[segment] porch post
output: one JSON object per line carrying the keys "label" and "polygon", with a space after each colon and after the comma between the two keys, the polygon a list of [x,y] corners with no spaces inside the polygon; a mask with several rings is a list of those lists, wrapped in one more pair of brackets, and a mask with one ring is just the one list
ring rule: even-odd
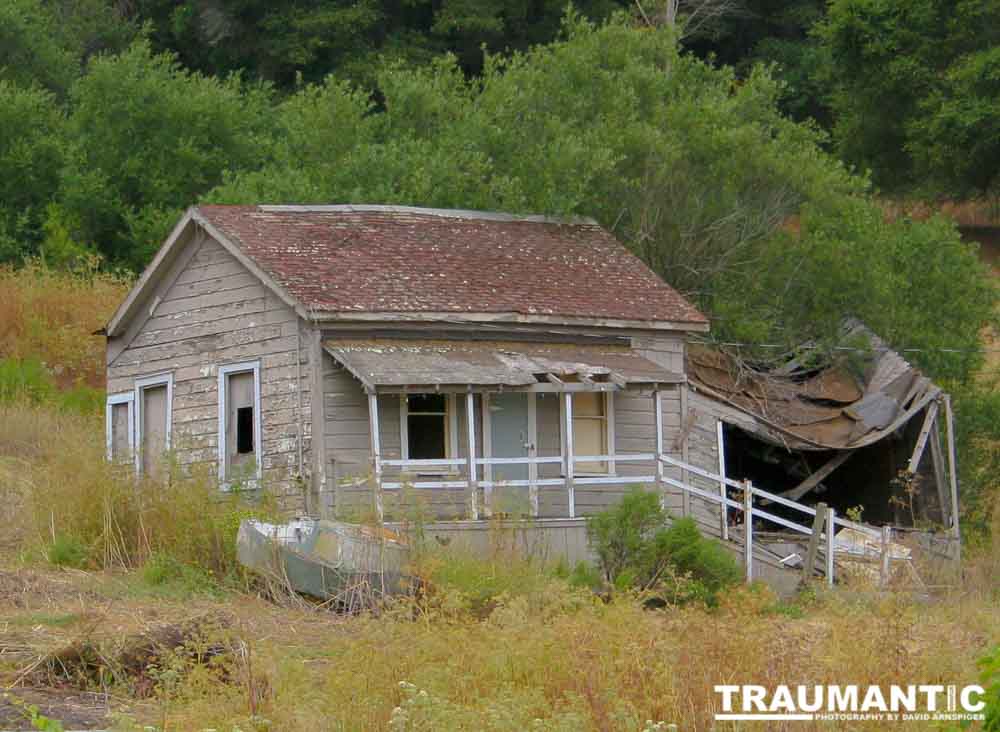
{"label": "porch post", "polygon": [[744,479],[743,484],[744,539],[745,578],[748,584],[753,581],[753,490],[751,481]]}
{"label": "porch post", "polygon": [[[474,405],[474,395],[470,387],[466,394],[466,413],[468,444],[468,459],[467,466],[471,516],[472,520],[478,520],[478,494],[476,464],[475,414]],[[492,513],[492,488],[488,483],[484,489],[484,512],[488,518]]]}
{"label": "porch post", "polygon": [[532,461],[528,464],[529,498],[532,517],[539,517],[539,499],[537,482],[538,476],[538,466],[533,460],[537,457],[537,398],[535,392],[529,392],[527,396],[528,404],[528,437],[529,443],[528,456]]}
{"label": "porch post", "polygon": [[728,504],[725,502],[728,497],[726,478],[725,447],[724,434],[724,425],[721,419],[716,420],[717,437],[718,473],[720,477],[719,486],[720,495],[723,500],[721,504],[720,532],[723,540],[727,542],[729,538],[728,527]]}
{"label": "porch post", "polygon": [[381,524],[384,519],[384,509],[382,489],[382,469],[377,395],[373,392],[369,392],[368,396],[371,448],[371,455],[373,466],[375,488],[375,504],[377,520]]}
{"label": "porch post", "polygon": [[572,392],[564,392],[565,418],[564,432],[565,436],[564,467],[564,472],[568,503],[568,512],[569,518],[575,518],[575,505],[574,470],[572,416]]}
{"label": "porch post", "polygon": [[834,508],[828,506],[826,526],[827,530],[826,537],[827,543],[826,560],[827,564],[826,569],[826,578],[828,586],[834,587],[834,576],[835,568],[834,564],[835,546],[835,536],[836,532],[835,525],[836,513]]}
{"label": "porch post", "polygon": [[663,431],[662,408],[662,397],[658,383],[654,388],[653,394],[655,427],[655,436],[656,482],[659,495],[661,508],[666,509],[667,498],[665,489],[663,457]]}

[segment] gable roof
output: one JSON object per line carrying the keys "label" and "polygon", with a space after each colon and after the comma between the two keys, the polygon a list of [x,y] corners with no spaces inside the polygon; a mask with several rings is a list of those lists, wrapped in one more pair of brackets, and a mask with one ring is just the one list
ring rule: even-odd
{"label": "gable roof", "polygon": [[[315,319],[345,319],[391,315],[419,319],[452,315],[506,317],[517,320],[547,319],[582,320],[689,330],[708,330],[706,317],[593,220],[511,216],[506,214],[391,206],[241,206],[207,205],[194,208],[187,215],[234,253],[283,298],[292,300]],[[121,312],[108,325],[111,333]]]}

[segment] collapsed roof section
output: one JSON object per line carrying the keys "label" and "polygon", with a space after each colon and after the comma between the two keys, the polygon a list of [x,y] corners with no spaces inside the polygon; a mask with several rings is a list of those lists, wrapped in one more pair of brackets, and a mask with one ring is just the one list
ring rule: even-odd
{"label": "collapsed roof section", "polygon": [[941,394],[941,390],[861,323],[853,320],[845,326],[845,341],[853,344],[865,339],[871,347],[863,368],[858,374],[842,363],[817,370],[805,370],[793,360],[781,368],[764,371],[753,370],[731,355],[702,345],[688,346],[687,371],[693,388],[753,418],[740,424],[761,439],[792,450],[851,450],[872,444],[892,434],[916,416]]}

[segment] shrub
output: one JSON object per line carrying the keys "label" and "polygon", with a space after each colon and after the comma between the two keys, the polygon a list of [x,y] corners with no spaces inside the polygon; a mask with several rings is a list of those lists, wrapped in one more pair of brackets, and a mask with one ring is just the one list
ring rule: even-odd
{"label": "shrub", "polygon": [[46,557],[49,562],[57,566],[81,568],[87,565],[89,558],[89,553],[86,546],[77,539],[66,535],[58,535],[49,546],[46,553]]}
{"label": "shrub", "polygon": [[714,606],[720,590],[739,581],[742,573],[735,559],[718,543],[701,535],[692,519],[687,517],[671,521],[660,505],[658,495],[634,487],[618,505],[588,519],[588,537],[598,556],[599,564],[606,580],[619,589],[634,588],[655,591],[671,603],[699,600]]}

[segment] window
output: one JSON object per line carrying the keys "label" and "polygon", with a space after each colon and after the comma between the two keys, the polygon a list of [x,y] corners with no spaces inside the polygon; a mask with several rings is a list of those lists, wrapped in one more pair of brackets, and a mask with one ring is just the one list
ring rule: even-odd
{"label": "window", "polygon": [[219,477],[224,487],[234,481],[256,480],[260,478],[262,466],[260,443],[261,436],[259,363],[254,362],[221,366],[219,370]]}
{"label": "window", "polygon": [[171,373],[137,379],[135,389],[135,450],[136,470],[142,475],[157,476],[163,464],[164,454],[171,448],[173,378]]}
{"label": "window", "polygon": [[401,397],[401,438],[403,459],[449,459],[457,454],[457,414],[454,408],[454,395],[436,394],[412,394]]}
{"label": "window", "polygon": [[[603,392],[575,392],[572,396],[572,421],[574,454],[581,456],[606,455],[610,454],[608,404],[610,396]],[[576,462],[574,471],[580,473],[609,473],[609,464],[605,461]]]}
{"label": "window", "polygon": [[133,457],[135,428],[134,405],[134,393],[130,392],[121,394],[109,395],[107,399],[106,412],[106,430],[107,460],[114,462],[129,462]]}

